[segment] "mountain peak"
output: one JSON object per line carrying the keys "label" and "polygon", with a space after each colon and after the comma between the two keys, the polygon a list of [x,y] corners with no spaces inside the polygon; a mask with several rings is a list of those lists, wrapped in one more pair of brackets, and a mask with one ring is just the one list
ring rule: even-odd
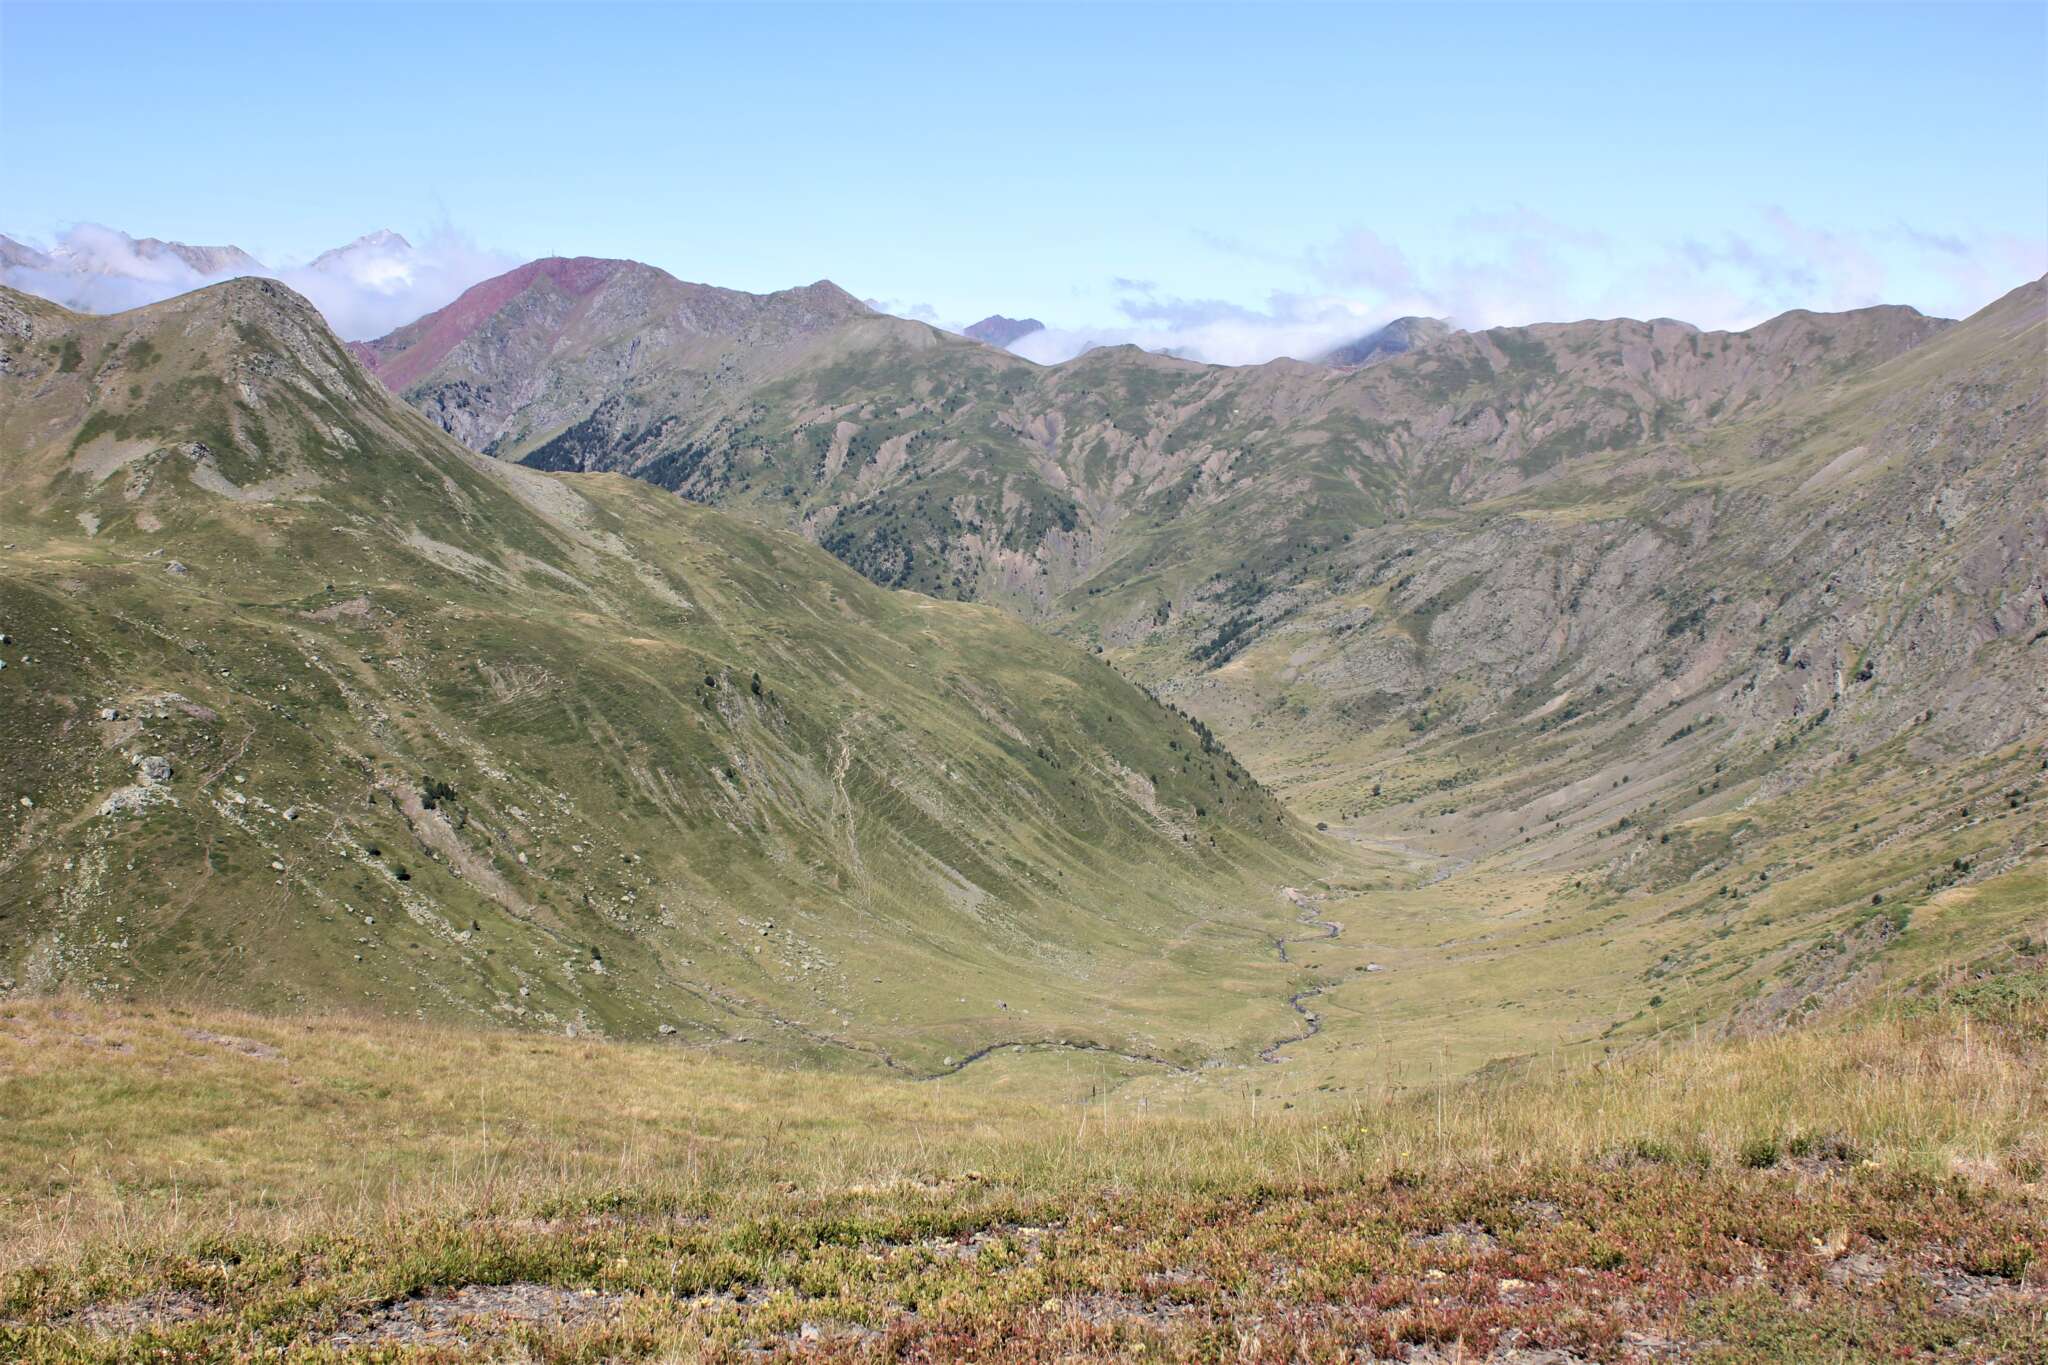
{"label": "mountain peak", "polygon": [[786,295],[795,296],[811,305],[837,314],[860,315],[875,311],[869,306],[829,279],[820,279],[810,284],[782,292]]}
{"label": "mountain peak", "polygon": [[1360,368],[1433,343],[1450,334],[1454,330],[1448,320],[1414,316],[1396,319],[1371,332],[1330,350],[1317,358],[1317,363],[1335,368]]}
{"label": "mountain peak", "polygon": [[1012,318],[997,314],[988,316],[964,329],[963,334],[975,340],[1006,349],[1023,337],[1045,329],[1042,322],[1034,318]]}
{"label": "mountain peak", "polygon": [[532,261],[470,287],[451,303],[372,343],[351,343],[351,348],[394,392],[403,391],[442,362],[457,347],[514,300],[544,281],[561,293],[577,299],[587,297],[620,272],[637,266],[633,261],[585,257],[550,257]]}
{"label": "mountain peak", "polygon": [[[584,381],[607,385],[643,365],[689,367],[727,357],[742,338],[764,358],[798,348],[848,322],[873,316],[871,308],[827,278],[765,296],[684,281],[656,267],[624,259],[548,256],[474,286],[448,306],[373,342],[355,344],[354,351],[392,391],[409,394],[430,382],[450,389],[449,409],[439,415],[447,429],[480,449],[501,450],[517,444],[495,415],[500,399],[474,391],[484,385],[499,393],[524,393],[538,366],[545,366],[559,395]],[[613,346],[650,328],[661,340],[651,345],[629,341],[623,353]]]}
{"label": "mountain peak", "polygon": [[352,264],[362,257],[388,253],[412,253],[412,245],[404,236],[390,229],[380,228],[357,238],[343,246],[323,252],[310,263],[313,269],[331,269]]}

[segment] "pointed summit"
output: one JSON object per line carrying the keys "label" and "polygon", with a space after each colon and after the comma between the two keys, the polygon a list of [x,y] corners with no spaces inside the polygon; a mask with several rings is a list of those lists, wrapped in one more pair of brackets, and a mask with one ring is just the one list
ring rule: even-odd
{"label": "pointed summit", "polygon": [[310,263],[310,268],[331,271],[353,268],[364,257],[396,254],[409,256],[413,251],[412,245],[404,236],[390,229],[379,229],[359,237],[346,245],[323,252]]}
{"label": "pointed summit", "polygon": [[478,450],[520,459],[542,442],[566,435],[571,444],[604,444],[580,425],[619,392],[650,383],[664,395],[675,382],[695,394],[705,373],[762,377],[779,371],[836,329],[875,318],[873,310],[829,279],[765,295],[682,281],[653,266],[620,259],[552,257],[534,261],[473,286],[449,305],[354,351],[387,386],[415,402],[450,433]]}
{"label": "pointed summit", "polygon": [[1454,329],[1447,320],[1422,317],[1401,317],[1372,332],[1332,349],[1316,359],[1318,363],[1337,368],[1358,368],[1377,363],[1397,355],[1432,344],[1451,334]]}

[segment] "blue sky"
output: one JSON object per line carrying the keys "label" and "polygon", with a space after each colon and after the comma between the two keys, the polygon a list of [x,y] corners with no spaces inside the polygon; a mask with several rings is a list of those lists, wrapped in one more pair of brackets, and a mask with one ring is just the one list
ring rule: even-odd
{"label": "blue sky", "polygon": [[1954,315],[2048,268],[2048,6],[1681,6],[809,7],[40,6],[7,0],[0,21],[0,229],[48,245],[78,221],[185,241],[238,243],[271,263],[296,261],[383,225],[487,264],[549,253],[633,256],[692,279],[760,291],[827,277],[898,310],[961,323],[995,311],[1041,317],[1070,337],[1154,339],[1223,359],[1257,359],[1403,312],[1447,313],[1470,325],[1629,313],[1740,326],[1790,306],[1847,307],[1884,299]]}

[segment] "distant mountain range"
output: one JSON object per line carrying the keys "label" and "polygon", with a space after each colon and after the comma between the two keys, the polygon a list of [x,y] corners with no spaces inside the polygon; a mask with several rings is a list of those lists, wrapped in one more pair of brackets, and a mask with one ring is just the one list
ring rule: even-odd
{"label": "distant mountain range", "polygon": [[[238,276],[272,274],[274,269],[236,245],[200,246],[150,237],[136,238],[107,228],[69,234],[65,241],[47,251],[0,234],[0,268],[90,279],[159,280],[184,284],[183,274],[191,276],[194,285]],[[334,274],[390,270],[394,258],[402,260],[414,248],[401,234],[382,228],[314,257],[308,268]]]}
{"label": "distant mountain range", "polygon": [[[1317,355],[1303,357],[1316,364],[1339,368],[1359,368],[1439,341],[1456,330],[1449,320],[1420,317],[1402,317]],[[1048,331],[1045,324],[1036,318],[1017,319],[995,314],[960,330],[962,335],[1002,349],[1013,349],[1020,340]],[[1202,360],[1201,356],[1176,347],[1152,347],[1150,353],[1169,358]],[[1075,350],[1093,349],[1108,343],[1068,341]]]}
{"label": "distant mountain range", "polygon": [[230,278],[254,275],[280,279],[311,299],[332,326],[346,337],[377,336],[444,304],[468,286],[513,264],[508,258],[475,249],[457,237],[435,237],[423,248],[388,228],[372,232],[299,264],[268,264],[238,246],[198,246],[129,234],[83,223],[66,231],[57,245],[48,249],[13,238],[0,237],[0,283],[84,312],[109,313],[142,306]]}
{"label": "distant mountain range", "polygon": [[[49,250],[0,234],[0,282],[84,311],[107,312],[143,304],[239,275],[264,275],[285,280],[308,294],[345,336],[366,337],[341,296],[322,286],[323,280],[358,291],[397,295],[406,293],[429,260],[402,235],[386,228],[373,231],[298,266],[272,267],[238,246],[198,246],[85,225],[70,231],[59,245]],[[1316,363],[1339,367],[1359,367],[1440,339],[1453,329],[1443,319],[1401,318],[1311,359]],[[959,330],[961,334],[1005,351],[1049,329],[1041,320],[993,314]],[[396,319],[404,324],[439,306],[489,272],[472,270],[441,279],[442,289],[414,314]],[[1154,354],[1183,359],[1181,350],[1159,347]]]}
{"label": "distant mountain range", "polygon": [[[529,265],[361,352],[417,408],[474,448],[549,469],[617,470],[802,532],[879,583],[994,603],[1094,648],[1237,735],[1251,759],[1317,813],[1342,819],[1423,795],[1378,779],[1397,754],[1451,756],[1470,726],[1545,752],[1549,701],[1617,723],[1682,677],[1674,723],[1706,737],[1653,755],[1588,747],[1550,776],[1557,783],[1675,758],[1725,761],[1777,727],[1825,710],[1843,749],[1877,746],[1923,710],[1958,743],[1998,746],[2048,713],[2042,694],[2008,663],[1973,663],[1964,620],[2001,614],[2000,634],[2032,637],[2048,625],[2048,555],[2014,559],[2009,546],[2044,543],[2038,509],[2048,498],[2034,408],[2015,408],[2004,434],[1951,442],[1974,462],[1934,482],[1910,432],[1950,424],[1941,394],[1973,383],[2018,397],[2040,383],[2038,283],[1961,327],[1894,306],[1827,316],[1795,311],[1740,334],[1631,319],[1459,332],[1434,319],[1402,319],[1314,363],[1219,368],[1112,346],[1043,368],[913,321],[876,314],[828,284],[761,297],[684,284],[647,266],[580,260]],[[1901,619],[1907,575],[1950,560],[1975,605],[1956,617]],[[1350,764],[1296,759],[1369,735],[1380,756]],[[1927,498],[1982,508],[1929,541]],[[1933,632],[1896,656],[1879,643],[1903,629]],[[1889,681],[1866,696],[1853,681],[1868,660]],[[1466,798],[1475,827],[1503,836]]]}
{"label": "distant mountain range", "polygon": [[0,267],[84,276],[115,276],[127,278],[159,278],[165,266],[172,262],[199,276],[220,277],[263,272],[263,264],[236,246],[199,246],[147,237],[138,239],[119,233],[69,240],[48,252],[0,234]]}

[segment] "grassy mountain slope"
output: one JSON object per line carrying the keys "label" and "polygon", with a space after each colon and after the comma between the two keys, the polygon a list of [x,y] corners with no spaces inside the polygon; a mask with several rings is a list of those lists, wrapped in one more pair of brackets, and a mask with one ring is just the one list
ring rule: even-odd
{"label": "grassy mountain slope", "polygon": [[940,1071],[991,1045],[1072,1041],[1182,1064],[1251,1051],[1293,1028],[1272,936],[1295,916],[1278,891],[1304,874],[1306,842],[1281,807],[1197,728],[1096,662],[990,609],[883,592],[808,544],[615,477],[562,478],[472,456],[387,395],[296,296],[270,281],[238,281],[128,314],[88,319],[13,293],[0,294],[5,546],[0,588],[6,827],[0,834],[0,973],[20,987],[210,996],[267,1005],[335,1004],[727,1043],[914,1072]]}
{"label": "grassy mountain slope", "polygon": [[639,423],[605,420],[528,458],[619,469],[774,523],[786,520],[876,581],[994,602],[1086,644],[1215,727],[1294,808],[1355,841],[1368,863],[1316,890],[1343,939],[1316,949],[1321,1037],[1287,1057],[1350,1056],[1294,1071],[1342,1088],[1366,1071],[1416,1075],[1445,1047],[1465,1067],[1559,1042],[1604,1049],[1672,1027],[1756,1028],[1847,1000],[2040,921],[2041,764],[2048,735],[2048,547],[2043,288],[2036,282],[1958,325],[1895,308],[1784,316],[1742,334],[1704,333],[1674,321],[1578,323],[1450,334],[1349,373],[1286,362],[1235,370],[1109,348],[1048,369],[892,320],[857,320],[812,340],[778,377],[695,401],[655,385],[627,385]]}

